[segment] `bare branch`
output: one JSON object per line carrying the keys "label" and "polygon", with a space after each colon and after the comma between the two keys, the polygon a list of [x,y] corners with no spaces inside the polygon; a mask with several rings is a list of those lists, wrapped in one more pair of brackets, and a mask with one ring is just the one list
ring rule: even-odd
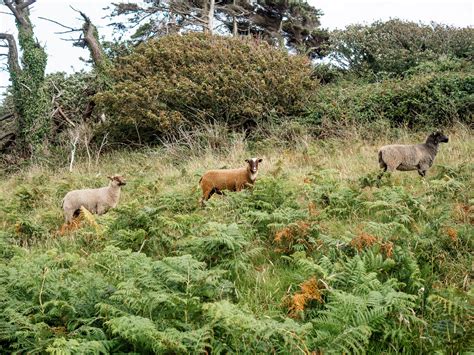
{"label": "bare branch", "polygon": [[22,26],[27,27],[31,27],[27,22],[24,17],[23,14],[21,14],[18,8],[14,6],[13,1],[10,1],[4,0],[4,4],[8,7],[15,17],[16,19]]}
{"label": "bare branch", "polygon": [[[64,41],[75,42],[77,43],[78,41],[78,39],[74,38],[59,38]],[[81,44],[80,46],[82,46]]]}
{"label": "bare branch", "polygon": [[81,29],[74,29],[72,30],[65,31],[53,32],[56,34],[64,34],[77,32],[81,32],[83,30]]}
{"label": "bare branch", "polygon": [[[102,47],[99,41],[95,36],[96,29],[95,25],[91,22],[90,18],[84,13],[80,11],[76,10],[71,6],[75,11],[79,12],[82,17],[84,21],[84,24],[82,28],[83,34],[83,47],[87,46],[90,51],[91,56],[94,63],[97,66],[101,65],[104,61],[105,57]],[[81,42],[78,41],[77,46],[81,45]]]}
{"label": "bare branch", "polygon": [[9,50],[8,55],[8,62],[9,70],[14,73],[19,73],[21,70],[19,63],[18,51],[15,39],[13,35],[5,33],[0,33],[0,40],[5,40],[7,41]]}
{"label": "bare branch", "polygon": [[27,89],[31,94],[32,91],[30,87],[29,87],[25,84],[20,82],[20,86],[21,85]]}
{"label": "bare branch", "polygon": [[77,142],[79,138],[79,132],[72,143],[71,141],[72,146],[71,155],[71,159],[69,167],[69,171],[72,172],[73,168],[74,158],[75,160],[76,146]]}
{"label": "bare branch", "polygon": [[28,0],[22,3],[17,5],[18,10],[24,10],[22,9],[26,8],[36,2],[36,0]]}
{"label": "bare branch", "polygon": [[180,15],[184,16],[188,16],[200,23],[204,25],[207,25],[208,20],[204,18],[200,18],[196,16],[189,13],[184,12],[180,11],[179,11],[175,9],[174,12]]}
{"label": "bare branch", "polygon": [[14,113],[8,113],[4,115],[5,116],[0,117],[0,122],[10,118],[14,116]]}
{"label": "bare branch", "polygon": [[10,10],[15,17],[17,24],[22,27],[26,31],[32,33],[33,29],[31,24],[29,20],[29,11],[28,7],[37,1],[35,0],[28,0],[24,2],[20,1],[4,0],[4,3]]}
{"label": "bare branch", "polygon": [[75,125],[65,114],[62,110],[60,106],[57,106],[57,111],[63,119],[67,122],[73,127],[75,127]]}
{"label": "bare branch", "polygon": [[80,29],[76,29],[72,27],[68,26],[65,25],[57,21],[43,17],[37,17],[40,19],[54,23],[69,30],[74,31],[80,31]]}

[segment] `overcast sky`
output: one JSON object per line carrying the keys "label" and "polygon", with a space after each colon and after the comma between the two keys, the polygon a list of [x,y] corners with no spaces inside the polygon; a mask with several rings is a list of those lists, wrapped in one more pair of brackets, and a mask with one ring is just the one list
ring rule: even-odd
{"label": "overcast sky", "polygon": [[[369,24],[377,20],[386,20],[392,18],[397,18],[428,23],[432,21],[462,27],[474,25],[474,13],[473,0],[368,0],[361,1],[351,0],[309,0],[308,2],[323,11],[324,15],[321,19],[322,27],[332,29],[341,28],[354,23],[364,23]],[[41,43],[45,45],[48,55],[48,61],[47,72],[64,71],[69,73],[80,70],[86,66],[78,58],[83,57],[88,58],[88,50],[74,47],[69,42],[61,41],[61,37],[68,39],[68,35],[58,35],[54,33],[62,29],[57,25],[37,18],[46,17],[74,27],[80,27],[81,21],[69,5],[86,13],[99,28],[99,33],[107,39],[112,39],[112,31],[107,25],[109,20],[102,18],[110,12],[103,9],[113,1],[107,0],[38,0],[31,8],[32,21],[35,27],[35,34]],[[0,13],[0,32],[16,33],[13,17],[6,14]],[[8,72],[0,72],[0,93],[4,91],[3,87],[9,84]],[[10,11],[4,5],[0,5],[0,11],[5,12]],[[113,2],[123,2],[117,0]]]}

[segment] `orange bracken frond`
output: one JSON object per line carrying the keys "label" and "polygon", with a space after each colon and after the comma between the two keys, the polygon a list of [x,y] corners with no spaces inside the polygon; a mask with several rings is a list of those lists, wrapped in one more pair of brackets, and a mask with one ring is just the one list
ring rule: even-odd
{"label": "orange bracken frond", "polygon": [[393,246],[394,246],[392,242],[387,242],[385,243],[381,243],[381,248],[386,257],[391,258],[393,255]]}
{"label": "orange bracken frond", "polygon": [[320,303],[323,303],[321,289],[318,284],[318,280],[314,277],[300,284],[300,291],[288,297],[287,301],[289,312],[290,317],[295,318],[299,316],[300,312],[304,311],[304,310],[309,302],[314,300]]}
{"label": "orange bracken frond", "polygon": [[275,232],[273,240],[277,246],[276,251],[284,253],[290,253],[294,245],[299,244],[304,245],[306,249],[310,249],[313,247],[308,239],[310,236],[310,229],[314,222],[310,222],[302,220],[300,220],[285,227]]}
{"label": "orange bracken frond", "polygon": [[378,238],[374,236],[370,235],[366,233],[363,233],[356,237],[351,240],[350,245],[355,248],[359,251],[361,251],[372,246],[378,242]]}
{"label": "orange bracken frond", "polygon": [[74,218],[73,218],[71,222],[69,224],[65,223],[61,226],[59,231],[57,232],[60,236],[64,236],[66,234],[75,230],[79,229],[81,225],[81,217],[79,216]]}
{"label": "orange bracken frond", "polygon": [[453,242],[457,242],[458,240],[458,235],[457,231],[453,228],[451,227],[447,227],[446,230],[446,232],[448,236]]}
{"label": "orange bracken frond", "polygon": [[308,210],[309,216],[315,216],[319,215],[319,211],[317,210],[316,205],[314,202],[310,202],[308,205]]}

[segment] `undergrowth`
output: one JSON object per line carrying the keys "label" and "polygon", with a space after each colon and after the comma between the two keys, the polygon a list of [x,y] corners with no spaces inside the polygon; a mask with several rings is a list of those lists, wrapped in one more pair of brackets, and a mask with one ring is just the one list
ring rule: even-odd
{"label": "undergrowth", "polygon": [[[449,144],[443,146],[425,181],[414,172],[398,172],[377,180],[377,146],[386,142],[368,142],[354,136],[341,140],[310,141],[288,148],[236,145],[215,155],[205,151],[195,159],[187,152],[176,159],[177,150],[150,150],[138,152],[115,152],[101,158],[99,165],[80,162],[73,170],[37,165],[0,180],[0,352],[5,353],[206,353],[461,353],[473,348],[471,268],[473,248],[474,199],[472,158],[474,145],[471,132],[462,129],[451,132]],[[69,189],[105,185],[107,173],[122,173],[128,178],[118,207],[102,217],[83,212],[75,227],[62,231],[61,199]],[[198,206],[200,174],[209,168],[241,165],[246,157],[257,155],[265,159],[254,189],[213,197],[203,209]],[[398,142],[420,141],[424,137],[403,131]]]}

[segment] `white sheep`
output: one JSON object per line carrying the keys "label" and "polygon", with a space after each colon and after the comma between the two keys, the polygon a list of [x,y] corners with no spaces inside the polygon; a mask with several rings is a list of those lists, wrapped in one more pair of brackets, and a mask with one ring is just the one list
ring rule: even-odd
{"label": "white sheep", "polygon": [[420,176],[424,177],[426,175],[426,171],[431,167],[437,154],[439,143],[447,143],[449,138],[441,132],[434,132],[428,136],[425,143],[412,145],[388,145],[381,147],[378,153],[378,156],[380,167],[384,169],[379,176],[380,179],[386,171],[392,172],[396,170],[405,171],[417,170]]}
{"label": "white sheep", "polygon": [[223,194],[222,190],[239,191],[244,188],[252,186],[257,178],[258,172],[258,164],[262,162],[262,159],[256,158],[252,158],[250,159],[245,159],[248,166],[236,169],[224,169],[207,171],[201,178],[199,182],[202,189],[203,195],[200,201],[202,206],[214,193]]}
{"label": "white sheep", "polygon": [[72,220],[73,218],[79,214],[81,206],[85,207],[89,212],[100,215],[106,213],[111,208],[115,208],[119,201],[122,186],[126,185],[125,179],[119,175],[113,175],[115,176],[108,177],[110,180],[109,186],[95,189],[90,189],[74,190],[67,193],[64,198],[62,203],[62,207],[64,211],[65,221],[68,225]]}

